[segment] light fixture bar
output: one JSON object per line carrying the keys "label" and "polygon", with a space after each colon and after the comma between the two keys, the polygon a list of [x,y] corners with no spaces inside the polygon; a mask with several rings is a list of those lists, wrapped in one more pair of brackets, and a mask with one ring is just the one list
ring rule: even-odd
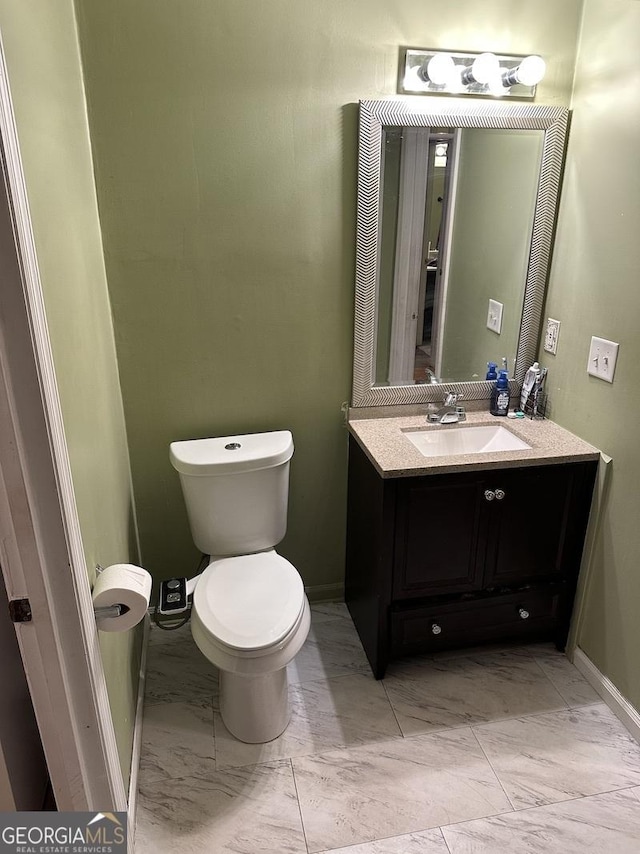
{"label": "light fixture bar", "polygon": [[468,95],[495,98],[516,98],[522,100],[534,100],[537,84],[545,74],[545,61],[539,56],[509,55],[401,47],[397,91],[401,94],[443,94],[449,96]]}

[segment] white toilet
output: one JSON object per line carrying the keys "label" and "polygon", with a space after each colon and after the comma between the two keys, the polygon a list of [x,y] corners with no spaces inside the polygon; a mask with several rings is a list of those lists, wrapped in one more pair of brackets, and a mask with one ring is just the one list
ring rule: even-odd
{"label": "white toilet", "polygon": [[286,533],[290,460],[293,454],[293,440],[289,430],[265,433],[175,442],[170,444],[170,460],[180,477],[194,543],[204,554],[212,556],[206,569],[195,580],[191,624],[193,638],[201,651],[220,671],[220,711],[227,729],[242,742],[261,743],[274,739],[285,730],[290,719],[286,667],[305,642],[310,626],[310,609],[301,578],[295,567],[273,549]]}

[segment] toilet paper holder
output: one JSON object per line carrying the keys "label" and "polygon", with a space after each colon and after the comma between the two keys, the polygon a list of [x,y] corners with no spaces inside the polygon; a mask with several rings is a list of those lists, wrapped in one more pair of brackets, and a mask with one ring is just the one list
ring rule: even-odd
{"label": "toilet paper holder", "polygon": [[100,607],[94,607],[94,615],[96,620],[100,619],[118,617],[126,613],[130,610],[126,605],[118,604]]}

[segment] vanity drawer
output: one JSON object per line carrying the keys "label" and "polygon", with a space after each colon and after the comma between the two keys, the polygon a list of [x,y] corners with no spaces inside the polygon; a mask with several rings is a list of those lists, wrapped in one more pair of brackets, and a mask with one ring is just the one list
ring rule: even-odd
{"label": "vanity drawer", "polygon": [[421,651],[452,648],[495,639],[550,634],[556,627],[561,592],[558,588],[527,590],[493,598],[481,598],[468,601],[391,611],[391,639],[392,651],[398,655]]}

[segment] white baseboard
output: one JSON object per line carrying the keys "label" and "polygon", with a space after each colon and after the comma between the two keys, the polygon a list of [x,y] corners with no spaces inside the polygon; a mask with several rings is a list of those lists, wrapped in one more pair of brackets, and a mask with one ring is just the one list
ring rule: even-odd
{"label": "white baseboard", "polygon": [[305,587],[305,591],[310,603],[312,603],[344,601],[344,583],[322,585],[310,586]]}
{"label": "white baseboard", "polygon": [[133,837],[135,826],[138,786],[138,773],[141,753],[144,700],[146,672],[147,654],[150,626],[150,619],[148,615],[144,619],[143,635],[138,684],[138,689],[132,746],[132,754],[128,794],[128,822],[130,835]]}
{"label": "white baseboard", "polygon": [[634,738],[640,743],[640,713],[635,708],[618,690],[608,677],[604,676],[588,657],[580,648],[576,647],[573,654],[573,663]]}

